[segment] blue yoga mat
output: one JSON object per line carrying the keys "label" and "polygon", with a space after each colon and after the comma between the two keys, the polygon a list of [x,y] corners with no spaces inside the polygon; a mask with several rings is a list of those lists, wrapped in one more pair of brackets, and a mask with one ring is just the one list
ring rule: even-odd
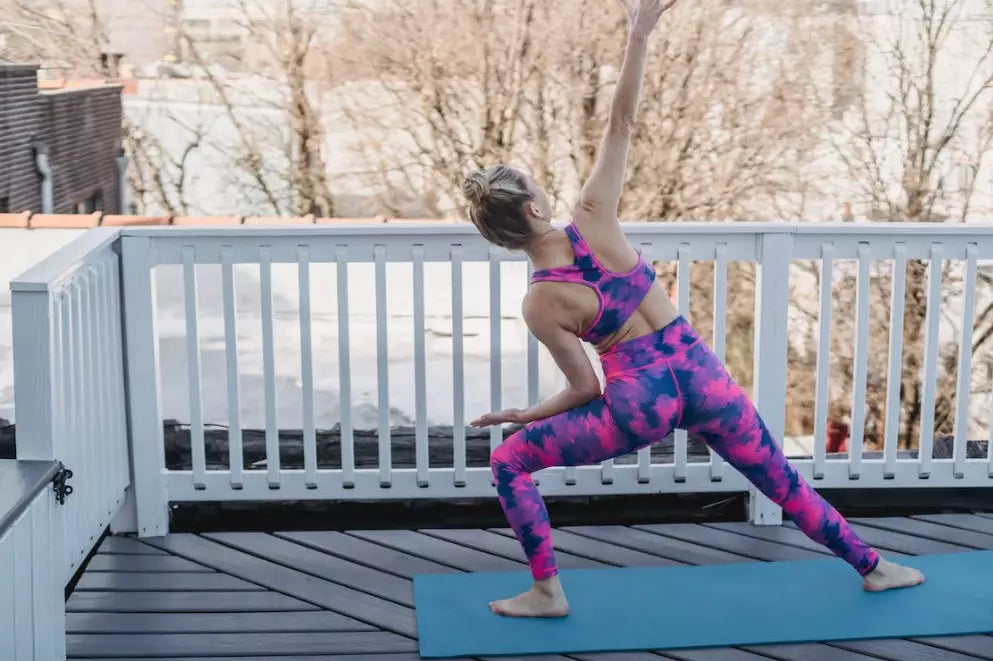
{"label": "blue yoga mat", "polygon": [[531,585],[528,572],[419,575],[413,580],[421,657],[431,658],[676,649],[822,641],[977,634],[993,632],[993,551],[981,551],[915,557],[904,562],[925,572],[925,585],[875,594],[862,591],[861,579],[847,564],[836,558],[767,563],[754,562],[695,567],[657,567],[566,570],[560,575],[572,608],[569,617],[558,619],[521,619],[500,617],[488,611],[487,601],[516,595]]}

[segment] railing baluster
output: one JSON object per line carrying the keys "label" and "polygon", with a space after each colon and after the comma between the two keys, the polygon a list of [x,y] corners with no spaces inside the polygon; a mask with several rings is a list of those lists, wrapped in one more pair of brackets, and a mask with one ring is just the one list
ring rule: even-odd
{"label": "railing baluster", "polygon": [[[793,255],[793,234],[770,230],[761,235],[761,252],[757,269],[755,304],[755,338],[753,362],[755,404],[775,442],[781,446],[785,430],[785,413],[787,365],[789,280],[791,262]],[[782,510],[753,486],[749,491],[749,519],[754,523],[765,525],[778,525],[782,523]]]}
{"label": "railing baluster", "polygon": [[194,246],[186,246],[182,249],[184,292],[184,308],[186,327],[186,339],[188,390],[190,413],[190,434],[193,480],[194,488],[200,490],[206,488],[206,465],[204,441],[204,426],[202,404],[202,384],[200,364],[200,349],[198,319],[198,298]]}
{"label": "railing baluster", "polygon": [[451,245],[450,259],[451,263],[453,362],[453,443],[454,485],[463,488],[466,484],[467,456],[464,397],[465,393],[464,376],[463,287],[462,254],[462,245]]}
{"label": "railing baluster", "polygon": [[[15,583],[19,568],[16,566],[14,548],[14,535],[9,532],[0,537],[0,622],[9,623],[15,621],[17,610],[15,606],[16,594]],[[0,658],[7,659],[16,659],[16,651],[15,628],[11,626],[0,626]]]}
{"label": "railing baluster", "polygon": [[[714,281],[713,334],[713,350],[716,356],[723,362],[725,358],[726,348],[727,288],[727,244],[719,243],[715,248]],[[723,458],[712,449],[708,448],[710,456],[710,475],[711,481],[723,481],[724,465]]]}
{"label": "railing baluster", "polygon": [[[491,336],[490,357],[490,407],[493,412],[501,411],[502,405],[502,369],[501,346],[501,262],[495,248],[490,248],[489,252],[490,310],[490,332]],[[490,445],[491,453],[502,441],[502,428],[496,424],[490,428]]]}
{"label": "railing baluster", "polygon": [[94,359],[99,367],[96,374],[97,382],[97,400],[96,413],[99,421],[98,426],[104,459],[102,467],[103,481],[106,487],[103,491],[102,511],[108,523],[116,511],[114,507],[118,500],[113,490],[118,483],[118,456],[113,413],[112,391],[114,378],[109,310],[106,295],[106,283],[109,277],[108,259],[105,257],[96,263],[93,299],[94,341]]}
{"label": "railing baluster", "polygon": [[379,419],[378,444],[379,480],[381,488],[392,486],[391,432],[389,414],[389,374],[388,351],[388,328],[385,247],[380,244],[374,247],[376,299],[378,415]]}
{"label": "railing baluster", "polygon": [[[77,427],[78,423],[75,413],[75,400],[73,394],[73,354],[72,333],[73,317],[70,291],[68,286],[59,292],[60,326],[60,335],[57,339],[60,359],[57,369],[59,376],[59,403],[60,432],[66,436]],[[64,524],[62,556],[59,560],[60,569],[64,572],[72,573],[73,546],[76,536],[74,532],[77,522],[75,517],[67,516],[63,518]],[[75,448],[70,444],[64,450],[63,463],[70,466],[76,464]],[[67,501],[66,506],[72,506],[71,501]]]}
{"label": "railing baluster", "polygon": [[303,428],[303,441],[305,478],[305,486],[309,489],[317,489],[317,463],[316,434],[314,412],[314,392],[311,323],[310,255],[308,246],[302,245],[297,247],[298,279],[299,317],[301,348],[301,376]]}
{"label": "railing baluster", "polygon": [[[104,494],[101,486],[105,484],[103,472],[105,466],[104,445],[100,440],[104,432],[99,427],[98,410],[92,400],[98,386],[96,357],[94,353],[95,337],[93,323],[93,266],[82,267],[79,275],[81,322],[80,349],[82,356],[83,373],[81,398],[86,421],[80,435],[81,442],[87,449],[86,453],[91,482],[95,488],[91,488],[80,502],[86,513],[83,546],[89,546],[102,528],[101,504],[100,497]],[[80,548],[80,555],[86,555],[86,549]]]}
{"label": "railing baluster", "polygon": [[[650,482],[651,476],[651,445],[638,450],[637,455],[637,481],[642,484]],[[652,263],[654,256],[654,244],[649,242],[643,242],[640,246],[642,256],[648,263]]]}
{"label": "railing baluster", "polygon": [[[679,246],[677,253],[678,257],[677,286],[678,294],[678,311],[685,319],[690,320],[690,312],[691,256],[691,248],[689,244],[684,243]],[[687,475],[688,451],[688,436],[686,430],[677,428],[674,432],[674,481],[679,482],[685,482]]]}
{"label": "railing baluster", "polygon": [[972,367],[973,335],[978,246],[971,242],[966,248],[966,265],[964,279],[962,325],[960,339],[957,371],[956,406],[954,428],[953,473],[955,478],[963,478],[967,451],[967,437],[969,425],[969,417]]}
{"label": "railing baluster", "polygon": [[867,380],[869,330],[870,274],[869,244],[861,243],[857,246],[858,262],[858,273],[856,299],[856,329],[853,374],[853,390],[851,404],[851,424],[849,455],[849,479],[857,479],[861,477],[864,446],[865,416],[865,408]]}
{"label": "railing baluster", "polygon": [[31,542],[32,546],[32,583],[36,598],[33,603],[33,636],[36,644],[35,659],[65,659],[65,606],[61,567],[58,563],[62,560],[57,551],[61,544],[60,531],[62,520],[53,513],[55,501],[54,495],[50,492],[36,498],[32,508]]}
{"label": "railing baluster", "polygon": [[230,483],[232,489],[239,490],[243,488],[243,443],[240,415],[240,395],[237,320],[235,302],[236,298],[231,247],[224,245],[221,249],[225,348],[228,413],[228,440]]}
{"label": "railing baluster", "polygon": [[923,387],[919,447],[919,477],[925,478],[930,476],[933,453],[935,398],[937,375],[937,356],[940,339],[938,335],[939,328],[942,278],[941,273],[943,258],[943,246],[939,243],[933,243],[931,249],[928,271],[928,297],[927,304],[924,366],[922,378]]}
{"label": "railing baluster", "polygon": [[894,245],[894,255],[891,300],[887,388],[885,411],[884,465],[883,476],[888,479],[893,478],[895,474],[898,455],[902,376],[906,266],[906,244],[901,242]]}
{"label": "railing baluster", "polygon": [[[43,600],[49,596],[33,590],[31,566],[42,559],[35,559],[35,554],[31,544],[31,534],[32,522],[35,517],[35,509],[40,505],[36,495],[33,503],[16,520],[9,535],[13,537],[13,550],[15,573],[13,591],[16,603],[12,627],[15,632],[15,652],[12,658],[16,661],[38,658],[34,654],[32,618],[35,600]],[[0,620],[0,628],[3,622],[12,620]]]}
{"label": "railing baluster", "polygon": [[[88,414],[83,397],[86,379],[85,370],[85,360],[82,338],[84,324],[81,301],[82,295],[78,277],[69,285],[72,319],[70,340],[72,348],[71,394],[74,425],[69,429],[73,429],[85,439],[85,434],[88,424]],[[74,465],[80,466],[81,470],[75,471],[76,479],[75,489],[86,495],[73,504],[76,511],[72,517],[74,530],[67,545],[67,550],[70,555],[70,567],[74,570],[79,567],[82,560],[81,554],[85,554],[83,540],[87,534],[89,521],[86,504],[91,489],[93,458],[85,441],[81,444],[73,444],[71,457]]]}
{"label": "railing baluster", "polygon": [[87,316],[90,335],[87,350],[90,355],[92,389],[90,395],[91,400],[89,405],[92,410],[94,435],[92,441],[96,444],[95,451],[97,458],[97,478],[102,487],[95,495],[97,500],[94,504],[101,531],[109,521],[112,493],[109,488],[113,483],[113,465],[111,447],[109,441],[111,431],[105,417],[106,399],[104,395],[104,387],[107,365],[103,352],[106,336],[102,328],[102,300],[100,283],[103,277],[102,259],[93,263],[89,270],[91,276],[87,284],[89,292]]}
{"label": "railing baluster", "polygon": [[427,431],[426,392],[426,369],[424,277],[424,246],[415,244],[412,251],[413,265],[413,292],[415,411],[415,456],[418,487],[429,487],[429,466],[430,462]]}
{"label": "railing baluster", "polygon": [[335,253],[336,262],[339,344],[339,366],[340,410],[341,419],[340,424],[341,469],[342,485],[346,488],[353,488],[355,483],[354,435],[351,418],[352,411],[351,392],[350,345],[348,302],[348,266],[347,245],[337,245]]}
{"label": "railing baluster", "polygon": [[281,463],[275,380],[274,339],[274,329],[271,268],[271,251],[269,246],[263,246],[259,248],[260,266],[261,317],[262,333],[263,371],[266,430],[265,434],[267,481],[269,489],[279,489],[281,481],[280,477]]}
{"label": "railing baluster", "polygon": [[823,479],[825,470],[827,443],[827,420],[829,401],[830,346],[834,268],[833,257],[835,252],[834,243],[826,242],[821,247],[821,258],[819,300],[820,304],[818,342],[815,377],[816,381],[815,392],[813,474],[814,479]]}
{"label": "railing baluster", "polygon": [[105,294],[108,305],[108,332],[110,344],[111,375],[110,379],[112,404],[110,410],[113,425],[114,445],[116,450],[117,474],[123,487],[130,485],[130,463],[127,450],[127,429],[125,385],[123,329],[122,309],[120,304],[121,288],[119,269],[119,258],[115,255],[109,262],[108,277],[105,283]]}
{"label": "railing baluster", "polygon": [[[537,338],[525,327],[527,351],[527,404],[529,407],[534,405],[538,402],[539,374],[539,344]],[[530,282],[533,271],[533,266],[529,259],[526,271],[528,282],[528,287],[530,287]]]}

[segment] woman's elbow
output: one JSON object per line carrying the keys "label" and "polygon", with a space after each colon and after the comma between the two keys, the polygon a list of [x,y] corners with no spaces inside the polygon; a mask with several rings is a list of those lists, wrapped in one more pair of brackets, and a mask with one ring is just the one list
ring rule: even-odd
{"label": "woman's elbow", "polygon": [[600,396],[602,393],[601,387],[599,381],[594,380],[594,381],[577,385],[572,389],[575,391],[577,399],[581,400],[581,403],[584,404]]}

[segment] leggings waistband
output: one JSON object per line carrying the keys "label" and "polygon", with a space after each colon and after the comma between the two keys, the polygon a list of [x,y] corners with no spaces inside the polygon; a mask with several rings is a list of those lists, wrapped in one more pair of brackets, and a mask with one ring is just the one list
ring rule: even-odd
{"label": "leggings waistband", "polygon": [[605,377],[618,373],[637,369],[657,362],[662,359],[681,354],[699,342],[702,339],[683,316],[679,316],[666,326],[652,333],[619,343],[611,347],[600,356]]}

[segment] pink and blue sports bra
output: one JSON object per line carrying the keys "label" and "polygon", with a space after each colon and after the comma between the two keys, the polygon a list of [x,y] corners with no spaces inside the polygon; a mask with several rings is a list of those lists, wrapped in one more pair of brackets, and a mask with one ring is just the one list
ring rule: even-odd
{"label": "pink and blue sports bra", "polygon": [[534,271],[531,282],[567,282],[588,286],[597,294],[599,301],[599,311],[595,318],[581,334],[580,339],[595,345],[619,330],[635,311],[649,291],[656,278],[655,270],[644,259],[640,252],[637,264],[630,270],[624,273],[616,273],[608,270],[599,262],[573,222],[564,227],[573,248],[574,258],[572,265]]}

